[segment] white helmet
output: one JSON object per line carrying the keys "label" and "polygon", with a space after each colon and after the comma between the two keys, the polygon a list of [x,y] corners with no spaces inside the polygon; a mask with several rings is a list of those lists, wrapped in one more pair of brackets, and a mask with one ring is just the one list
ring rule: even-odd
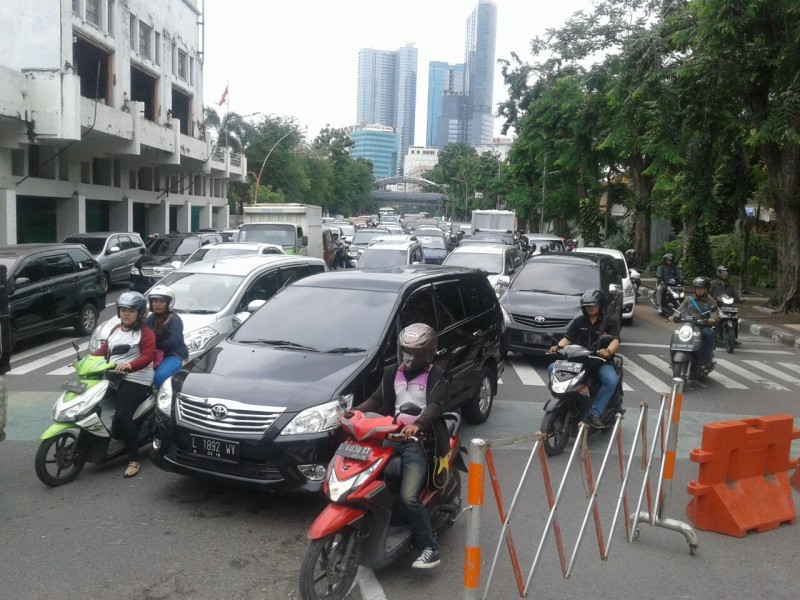
{"label": "white helmet", "polygon": [[170,287],[160,284],[152,288],[148,294],[148,304],[152,312],[152,299],[162,299],[167,301],[168,305],[168,311],[172,310],[175,300],[175,294]]}

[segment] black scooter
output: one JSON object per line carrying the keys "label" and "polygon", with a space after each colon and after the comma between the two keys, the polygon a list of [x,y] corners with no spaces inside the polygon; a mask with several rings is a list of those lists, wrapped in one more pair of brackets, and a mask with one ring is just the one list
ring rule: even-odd
{"label": "black scooter", "polygon": [[717,321],[714,328],[717,341],[725,347],[728,353],[733,353],[738,335],[738,308],[733,306],[734,299],[726,294],[722,294],[717,300],[718,306]]}
{"label": "black scooter", "polygon": [[671,279],[666,282],[666,291],[660,308],[658,304],[658,287],[654,290],[650,290],[649,297],[651,303],[659,314],[669,318],[682,303],[685,297],[685,292],[681,281]]}
{"label": "black scooter", "polygon": [[680,377],[690,380],[700,380],[714,370],[715,362],[712,357],[709,370],[701,369],[702,337],[701,329],[706,325],[711,311],[704,312],[701,317],[683,316],[676,310],[673,316],[676,322],[676,327],[673,332],[670,345],[671,366],[673,377]]}

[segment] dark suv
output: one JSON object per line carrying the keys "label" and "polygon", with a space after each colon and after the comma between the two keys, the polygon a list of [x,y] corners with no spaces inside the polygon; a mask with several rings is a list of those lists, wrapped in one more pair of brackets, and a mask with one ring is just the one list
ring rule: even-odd
{"label": "dark suv", "polygon": [[211,232],[197,232],[199,233],[170,234],[159,237],[148,246],[146,251],[136,262],[130,270],[130,289],[142,293],[146,291],[165,276],[181,266],[187,258],[202,246],[213,243],[223,243],[222,234]]}
{"label": "dark suv", "polygon": [[97,324],[99,312],[104,308],[106,296],[102,282],[102,273],[98,264],[81,244],[23,244],[21,245],[0,247],[0,263],[7,267],[12,344],[17,340],[72,325],[79,336],[91,335]]}
{"label": "dark suv", "polygon": [[321,488],[327,466],[338,444],[338,419],[345,408],[362,403],[379,385],[383,371],[397,362],[396,338],[401,329],[412,322],[425,322],[437,329],[440,335],[435,362],[445,369],[449,388],[446,410],[460,409],[468,422],[480,423],[488,419],[503,367],[501,352],[503,317],[494,292],[484,273],[472,269],[420,266],[349,270],[313,275],[287,286],[247,319],[235,333],[189,363],[184,370],[161,388],[156,419],[153,460],[163,469],[189,475],[198,475],[273,489],[316,492]]}
{"label": "dark suv", "polygon": [[506,350],[529,354],[542,354],[563,337],[570,321],[580,313],[580,297],[586,290],[597,289],[603,293],[602,314],[613,316],[621,326],[622,304],[622,282],[612,256],[596,254],[578,254],[566,252],[537,255],[529,259],[512,279],[509,288],[500,298],[506,324],[505,337]]}

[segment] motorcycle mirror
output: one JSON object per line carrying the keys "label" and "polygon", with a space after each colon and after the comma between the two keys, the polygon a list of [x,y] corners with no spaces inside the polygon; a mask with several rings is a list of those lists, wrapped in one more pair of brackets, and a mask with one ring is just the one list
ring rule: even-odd
{"label": "motorcycle mirror", "polygon": [[131,347],[129,344],[120,344],[122,345],[117,345],[111,348],[110,355],[121,355],[125,354],[130,351]]}
{"label": "motorcycle mirror", "polygon": [[80,355],[80,350],[78,345],[73,339],[72,344],[72,345],[77,355],[78,360],[80,360],[81,356]]}
{"label": "motorcycle mirror", "polygon": [[599,349],[604,349],[608,347],[608,346],[614,338],[611,334],[604,334],[599,337],[594,346]]}
{"label": "motorcycle mirror", "polygon": [[411,415],[416,416],[420,415],[422,411],[421,407],[415,404],[407,402],[401,405],[399,409],[399,413]]}

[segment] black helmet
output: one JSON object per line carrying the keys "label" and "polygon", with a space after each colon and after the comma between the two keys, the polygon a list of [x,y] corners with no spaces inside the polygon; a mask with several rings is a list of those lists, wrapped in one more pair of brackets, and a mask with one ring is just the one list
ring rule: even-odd
{"label": "black helmet", "polygon": [[137,321],[141,321],[144,317],[147,304],[145,298],[141,293],[130,291],[121,294],[116,301],[116,307],[117,317],[120,317],[120,308],[129,308],[137,310]]}
{"label": "black helmet", "polygon": [[710,287],[710,282],[708,278],[703,276],[697,276],[692,282],[692,289],[701,288],[705,288],[707,291]]}
{"label": "black helmet", "polygon": [[662,259],[664,262],[669,261],[674,261],[674,257],[671,253],[667,253],[663,255]]}
{"label": "black helmet", "polygon": [[722,273],[723,272],[728,273],[728,271],[729,271],[727,267],[723,265],[719,265],[716,270],[717,274],[717,275],[721,277]]}
{"label": "black helmet", "polygon": [[625,256],[627,257],[636,255],[636,250],[634,249],[629,249],[625,252]]}
{"label": "black helmet", "polygon": [[580,306],[583,313],[586,314],[585,307],[588,306],[596,306],[600,307],[602,299],[602,291],[595,289],[585,291],[580,300]]}
{"label": "black helmet", "polygon": [[433,361],[437,348],[438,337],[436,331],[428,325],[423,323],[414,323],[404,328],[398,336],[397,348],[398,364],[403,365],[407,371],[420,371]]}

